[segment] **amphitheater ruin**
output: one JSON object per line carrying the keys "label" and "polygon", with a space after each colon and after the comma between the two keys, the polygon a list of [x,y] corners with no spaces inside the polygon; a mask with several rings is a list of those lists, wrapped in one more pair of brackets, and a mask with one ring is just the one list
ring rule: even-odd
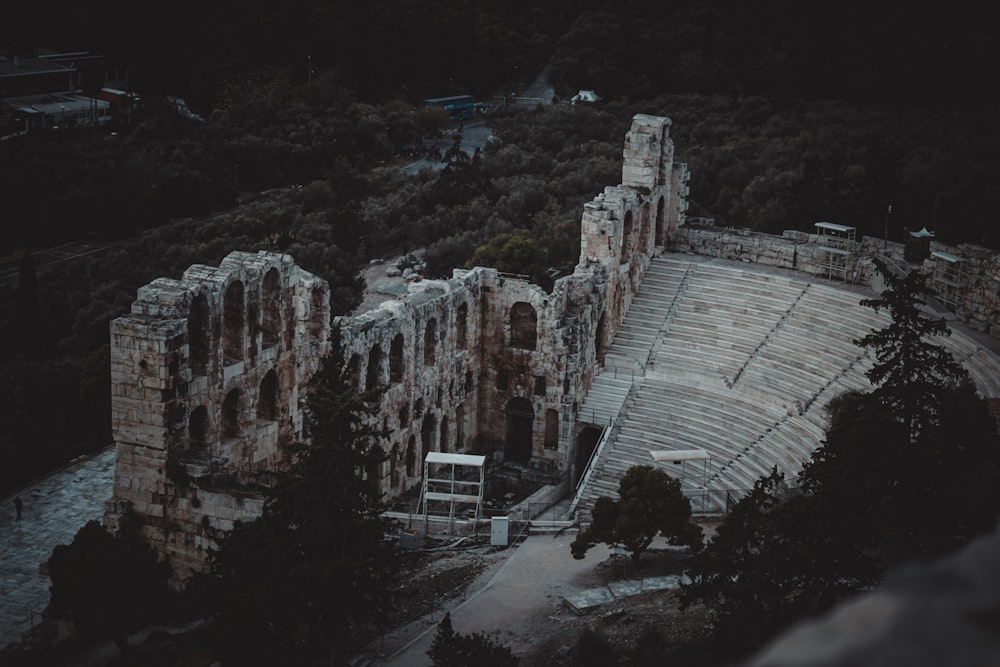
{"label": "amphitheater ruin", "polygon": [[[366,475],[389,499],[424,491],[431,462],[482,461],[490,471],[502,467],[539,485],[549,500],[571,498],[570,513],[585,512],[599,495],[616,496],[618,478],[631,465],[664,461],[667,472],[679,476],[696,512],[718,512],[774,467],[793,475],[822,441],[828,401],[843,390],[867,388],[872,358],[851,342],[885,321],[858,301],[881,287],[872,259],[925,271],[954,332],[942,342],[968,367],[984,399],[1000,398],[1000,366],[992,338],[1000,332],[1000,265],[994,253],[973,246],[945,247],[922,236],[907,244],[855,237],[851,227],[818,222],[813,233],[790,231],[779,237],[705,225],[685,218],[688,166],[674,161],[669,119],[637,114],[625,139],[621,185],[604,188],[582,211],[580,259],[573,274],[557,280],[552,291],[486,267],[454,271],[451,279],[411,282],[407,294],[359,316],[334,318],[349,370],[358,389],[385,387],[377,418],[388,459]],[[217,267],[191,266],[180,280],[158,279],[140,289],[131,311],[111,324],[113,417],[116,452],[114,495],[107,505],[106,526],[138,533],[170,562],[179,581],[200,570],[221,532],[262,512],[260,489],[286,462],[282,445],[306,437],[304,410],[307,385],[332,345],[328,286],[282,254],[233,252]],[[475,493],[451,494],[470,502]]]}

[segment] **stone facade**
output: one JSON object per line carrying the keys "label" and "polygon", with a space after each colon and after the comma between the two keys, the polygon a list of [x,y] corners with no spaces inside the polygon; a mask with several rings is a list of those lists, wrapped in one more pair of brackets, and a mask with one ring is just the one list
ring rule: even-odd
{"label": "stone facade", "polygon": [[280,444],[301,437],[303,428],[302,392],[329,348],[329,289],[325,282],[295,266],[288,255],[233,252],[217,267],[191,266],[181,280],[159,279],[141,288],[129,314],[111,323],[112,416],[116,449],[114,492],[104,520],[112,530],[134,530],[170,561],[179,580],[200,569],[218,531],[231,529],[234,521],[253,518],[261,512],[261,498],[250,489],[284,464]]}
{"label": "stone facade", "polygon": [[383,446],[390,456],[379,474],[380,488],[391,497],[407,491],[421,482],[423,456],[429,451],[482,453],[497,461],[515,463],[553,482],[563,479],[574,456],[576,411],[591,382],[603,352],[613,339],[654,253],[666,242],[669,228],[683,222],[688,173],[685,165],[675,165],[667,118],[637,115],[624,145],[622,185],[609,187],[583,208],[581,258],[573,274],[557,281],[551,293],[523,279],[482,267],[456,271],[450,280],[415,282],[405,298],[385,302],[377,309],[357,317],[338,319],[345,356],[360,388],[387,385],[379,415],[390,435]]}

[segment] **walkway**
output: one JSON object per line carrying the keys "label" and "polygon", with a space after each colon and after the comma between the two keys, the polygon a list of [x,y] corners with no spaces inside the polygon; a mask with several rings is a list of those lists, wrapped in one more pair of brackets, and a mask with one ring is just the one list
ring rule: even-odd
{"label": "walkway", "polygon": [[3,499],[0,509],[0,647],[20,640],[22,633],[28,632],[48,603],[50,583],[49,577],[39,571],[47,561],[56,545],[69,543],[81,526],[90,520],[102,520],[105,502],[112,494],[115,447],[109,447],[94,455],[78,460],[51,474],[34,482],[16,493],[24,502],[22,522],[16,522],[12,495]]}
{"label": "walkway", "polygon": [[576,533],[557,535],[530,535],[518,546],[509,549],[509,554],[499,567],[491,568],[485,575],[486,581],[477,581],[469,588],[476,591],[449,609],[443,609],[411,626],[403,634],[409,638],[389,637],[383,647],[385,657],[372,657],[372,665],[400,667],[423,667],[432,664],[426,654],[431,644],[444,611],[450,611],[454,630],[464,634],[480,632],[490,635],[498,632],[501,643],[508,646],[518,655],[523,655],[538,641],[552,635],[551,629],[561,625],[560,616],[574,614],[566,604],[566,597],[599,588],[604,584],[595,567],[610,556],[610,550],[604,545],[594,546],[583,560],[573,560],[569,544],[576,537]]}

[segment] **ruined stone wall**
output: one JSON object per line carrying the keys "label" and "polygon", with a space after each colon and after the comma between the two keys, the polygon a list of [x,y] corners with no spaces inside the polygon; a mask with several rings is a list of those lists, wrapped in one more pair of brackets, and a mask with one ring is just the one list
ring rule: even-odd
{"label": "ruined stone wall", "polygon": [[389,434],[382,446],[389,457],[378,473],[381,490],[391,498],[418,484],[422,477],[424,455],[429,452],[466,452],[473,446],[479,428],[476,393],[482,368],[478,345],[481,325],[479,314],[480,285],[477,273],[471,272],[446,280],[423,281],[412,284],[406,299],[385,301],[379,308],[359,316],[337,318],[346,360],[357,387],[362,390],[386,386],[377,420]]}
{"label": "ruined stone wall", "polygon": [[[452,280],[412,283],[409,294],[358,317],[337,319],[346,356],[360,388],[388,384],[380,412],[381,424],[390,434],[382,446],[391,456],[380,472],[380,488],[392,497],[421,483],[423,456],[430,451],[473,451],[489,455],[496,461],[516,462],[556,479],[564,477],[573,456],[575,415],[602,357],[618,329],[654,253],[668,241],[668,227],[683,221],[688,173],[685,165],[674,165],[668,118],[638,115],[625,139],[622,185],[609,187],[583,208],[581,258],[573,274],[557,281],[551,294],[519,277],[504,275],[485,267],[456,271]],[[407,371],[395,377],[385,365],[398,358]],[[433,359],[425,356],[433,346]]]}
{"label": "ruined stone wall", "polygon": [[302,436],[301,394],[329,346],[329,290],[325,282],[296,267],[288,255],[233,252],[217,267],[191,266],[180,280],[158,279],[140,289],[130,314],[111,323],[112,416],[116,450],[114,493],[105,521],[112,529],[136,531],[169,560],[179,580],[200,567],[217,531],[231,528],[233,520],[253,518],[260,512],[260,500],[244,488],[284,463],[280,445]]}
{"label": "ruined stone wall", "polygon": [[[495,461],[514,462],[550,481],[563,480],[575,453],[574,427],[578,409],[655,253],[662,251],[686,212],[687,166],[674,164],[668,118],[638,115],[625,139],[621,185],[608,187],[583,209],[580,260],[573,274],[557,281],[550,293],[520,277],[504,275],[488,267],[455,271],[451,279],[411,283],[407,294],[363,315],[336,319],[347,367],[358,389],[386,387],[375,422],[388,434],[381,444],[389,459],[373,475],[390,499],[421,484],[424,456],[430,452],[485,452]],[[328,289],[324,282],[296,267],[287,255],[233,253],[218,267],[192,266],[179,281],[160,279],[141,289],[130,315],[112,322],[113,414],[117,452],[115,492],[105,520],[111,528],[135,530],[172,562],[178,582],[204,566],[206,550],[233,521],[251,519],[262,510],[252,485],[285,464],[280,445],[303,436],[302,392],[330,345]]]}

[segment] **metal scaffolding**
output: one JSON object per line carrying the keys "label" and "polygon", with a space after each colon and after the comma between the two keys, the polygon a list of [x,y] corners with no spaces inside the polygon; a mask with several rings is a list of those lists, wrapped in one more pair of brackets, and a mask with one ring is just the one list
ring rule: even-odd
{"label": "metal scaffolding", "polygon": [[[423,483],[417,512],[424,515],[424,527],[428,525],[429,516],[447,517],[448,527],[448,534],[452,534],[454,525],[456,504],[474,505],[473,533],[475,533],[482,511],[485,467],[485,456],[431,452],[426,455],[424,462]],[[478,478],[470,480],[456,477],[456,466],[478,469]],[[443,503],[447,505],[447,514],[433,514],[429,508],[429,503]],[[441,469],[439,466],[447,466],[449,476],[440,478],[431,476],[432,471],[437,475]]]}
{"label": "metal scaffolding", "polygon": [[954,311],[962,300],[965,281],[964,260],[958,256],[940,251],[933,251],[930,256],[934,261],[934,269],[932,279],[932,286],[939,300]]}
{"label": "metal scaffolding", "polygon": [[832,279],[836,276],[846,282],[854,276],[855,260],[857,249],[856,228],[828,222],[815,222],[817,243],[819,247],[818,258],[820,268],[825,269],[827,279]]}

